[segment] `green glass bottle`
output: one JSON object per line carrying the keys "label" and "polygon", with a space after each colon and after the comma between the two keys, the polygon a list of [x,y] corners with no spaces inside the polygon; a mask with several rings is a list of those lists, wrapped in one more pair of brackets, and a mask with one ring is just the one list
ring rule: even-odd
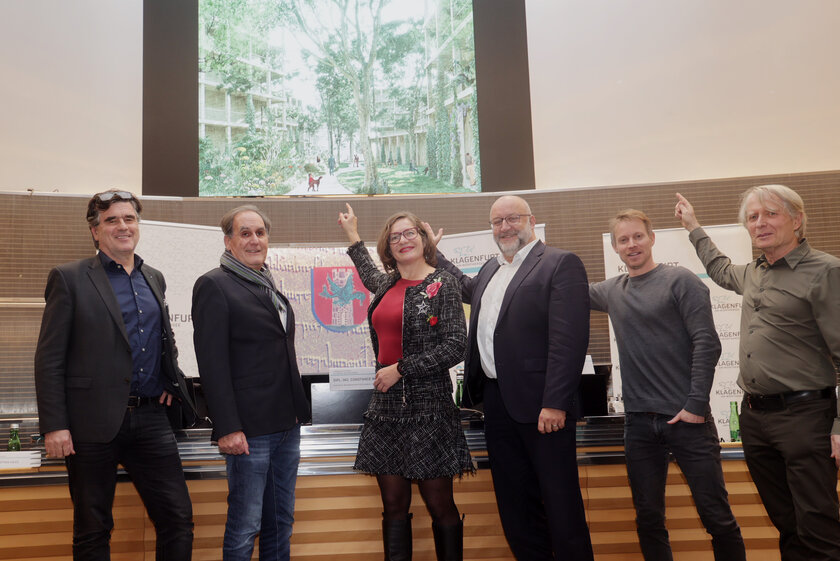
{"label": "green glass bottle", "polygon": [[19,435],[19,424],[14,423],[10,425],[10,434],[7,447],[7,451],[21,451],[21,443]]}
{"label": "green glass bottle", "polygon": [[462,404],[463,393],[464,385],[464,379],[463,374],[460,373],[456,375],[455,405],[460,408]]}
{"label": "green glass bottle", "polygon": [[740,429],[738,407],[736,401],[730,401],[730,415],[729,422],[731,442],[740,442],[741,439],[740,434]]}

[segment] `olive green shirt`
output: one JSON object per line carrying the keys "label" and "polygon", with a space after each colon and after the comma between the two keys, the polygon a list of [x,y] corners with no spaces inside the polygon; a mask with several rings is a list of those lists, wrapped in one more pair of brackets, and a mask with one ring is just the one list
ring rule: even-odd
{"label": "olive green shirt", "polygon": [[[711,279],[720,286],[743,296],[740,328],[739,373],[738,385],[746,392],[765,395],[794,391],[823,389],[837,385],[837,368],[840,364],[840,259],[810,247],[806,240],[770,266],[764,255],[746,265],[733,265],[728,257],[721,253],[701,227],[690,232],[689,238]],[[831,434],[840,434],[840,418],[836,418]]]}

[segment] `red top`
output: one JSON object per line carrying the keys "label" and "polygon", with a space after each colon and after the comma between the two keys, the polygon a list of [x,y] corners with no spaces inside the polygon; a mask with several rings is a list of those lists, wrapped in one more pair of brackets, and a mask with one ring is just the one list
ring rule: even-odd
{"label": "red top", "polygon": [[386,366],[394,364],[403,357],[402,348],[402,336],[403,314],[405,292],[408,287],[419,285],[423,280],[413,280],[399,279],[394,286],[385,293],[372,314],[372,322],[379,344],[378,361],[381,365]]}

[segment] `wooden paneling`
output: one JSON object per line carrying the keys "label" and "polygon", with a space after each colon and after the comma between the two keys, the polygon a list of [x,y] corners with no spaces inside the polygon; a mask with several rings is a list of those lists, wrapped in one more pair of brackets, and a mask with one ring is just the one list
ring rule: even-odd
{"label": "wooden paneling", "polygon": [[[300,476],[297,487],[296,520],[292,542],[292,559],[304,561],[379,561],[382,557],[381,530],[381,504],[375,479],[361,475],[336,475],[332,476]],[[71,561],[72,510],[66,485],[0,488],[0,558],[25,561]],[[580,467],[581,483],[597,561],[642,561],[635,529],[635,516],[623,464],[611,465],[584,465]],[[465,560],[514,561],[501,530],[489,470],[481,470],[478,474],[455,482],[456,502],[465,516]],[[749,561],[775,561],[780,558],[777,547],[778,536],[764,510],[743,461],[730,460],[723,463],[730,499],[747,544]],[[699,520],[684,479],[676,466],[670,465],[666,495],[668,523],[676,561],[713,561],[710,539]],[[154,557],[154,531],[131,484],[119,483],[115,501],[112,549],[114,561],[152,561]],[[193,502],[195,526],[194,559],[198,561],[220,561],[225,520],[227,487],[224,478],[188,481]],[[435,560],[431,522],[416,488],[412,499],[415,561]]]}
{"label": "wooden paneling", "polygon": [[[570,250],[580,255],[591,281],[604,279],[602,236],[610,219],[620,209],[632,207],[646,211],[656,228],[676,228],[680,226],[673,213],[677,190],[692,201],[703,225],[737,223],[738,198],[744,190],[757,184],[784,183],[802,195],[809,215],[808,238],[813,247],[840,256],[840,231],[835,227],[840,211],[840,170],[808,173],[790,174],[559,191],[547,190],[528,191],[525,195],[538,221],[546,223],[547,244]],[[488,229],[489,208],[497,194],[484,194],[313,198],[307,197],[258,199],[252,198],[144,199],[143,219],[215,226],[226,211],[245,202],[259,205],[272,220],[271,244],[301,243],[343,245],[347,241],[334,219],[349,200],[360,219],[359,232],[364,240],[374,240],[388,215],[407,208],[449,234]],[[0,193],[0,302],[12,299],[41,301],[48,271],[58,264],[94,254],[84,217],[88,196],[22,195]],[[13,344],[0,337],[0,365],[15,363],[16,374],[30,380],[25,386],[31,393],[31,363],[18,360],[19,349],[34,349],[42,309],[33,307],[8,312],[2,327],[15,335]],[[593,313],[589,352],[597,365],[609,363],[609,338],[606,315]],[[46,236],[21,235],[31,230],[33,224],[49,224]],[[154,267],[155,255],[143,255]]]}

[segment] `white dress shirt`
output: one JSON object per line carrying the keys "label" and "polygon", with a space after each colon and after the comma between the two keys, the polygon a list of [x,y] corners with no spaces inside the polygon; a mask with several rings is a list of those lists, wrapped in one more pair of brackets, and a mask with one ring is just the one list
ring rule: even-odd
{"label": "white dress shirt", "polygon": [[489,282],[482,296],[476,338],[479,350],[481,366],[488,378],[497,379],[494,354],[494,334],[504,296],[511,281],[525,259],[538,241],[534,240],[521,248],[509,263],[501,253],[497,258],[500,266]]}

